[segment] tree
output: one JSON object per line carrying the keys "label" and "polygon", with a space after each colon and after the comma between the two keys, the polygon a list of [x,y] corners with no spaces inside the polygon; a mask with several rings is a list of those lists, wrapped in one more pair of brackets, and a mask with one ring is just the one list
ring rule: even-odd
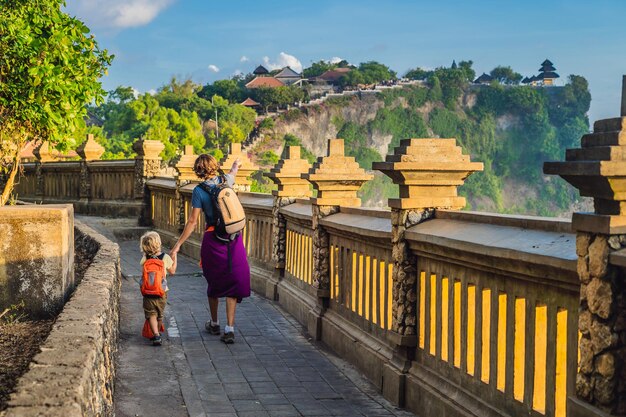
{"label": "tree", "polygon": [[425,70],[419,67],[415,67],[417,68],[410,70],[405,74],[405,78],[407,78],[413,80],[425,80],[429,78],[432,74],[432,71]]}
{"label": "tree", "polygon": [[338,67],[337,64],[333,64],[329,62],[324,60],[320,60],[312,63],[310,67],[303,69],[303,78],[310,78],[318,76],[327,71]]}
{"label": "tree", "polygon": [[374,61],[369,61],[367,62],[361,63],[357,69],[353,69],[344,75],[339,79],[339,83],[342,87],[349,86],[355,86],[361,84],[373,84],[385,81],[397,79],[397,74],[385,65]]}
{"label": "tree", "polygon": [[65,0],[0,0],[0,126],[0,174],[8,175],[0,199],[0,206],[6,204],[12,191],[19,168],[20,154],[26,141],[34,139],[46,139],[61,149],[67,146],[67,136],[83,125],[87,109],[85,105],[93,101],[101,102],[105,94],[98,79],[104,74],[113,57],[105,50],[100,50],[97,43],[83,22],[64,13],[61,9],[65,4]]}
{"label": "tree", "polygon": [[246,99],[246,93],[243,87],[239,85],[236,79],[228,79],[224,80],[218,80],[211,84],[206,84],[198,94],[198,96],[210,101],[211,97],[217,95],[222,97],[233,103],[239,103]]}
{"label": "tree", "polygon": [[476,74],[473,68],[472,67],[473,63],[472,59],[467,61],[460,61],[458,64],[458,69],[462,71],[467,82],[471,82],[475,79],[476,75]]}
{"label": "tree", "polygon": [[443,94],[440,80],[436,75],[432,75],[429,81],[430,89],[428,93],[428,97],[429,101],[433,102],[442,101]]}
{"label": "tree", "polygon": [[519,84],[522,79],[522,75],[516,72],[509,66],[497,66],[489,73],[493,78],[503,84],[511,85],[515,85]]}

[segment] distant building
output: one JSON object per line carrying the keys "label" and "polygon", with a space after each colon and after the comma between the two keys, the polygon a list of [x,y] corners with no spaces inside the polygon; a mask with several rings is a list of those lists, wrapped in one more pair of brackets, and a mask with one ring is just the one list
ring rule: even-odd
{"label": "distant building", "polygon": [[537,77],[538,81],[543,85],[549,86],[554,84],[553,83],[556,78],[560,78],[560,76],[556,73],[556,69],[553,64],[550,60],[546,59],[541,65],[542,65],[539,70],[539,74]]}
{"label": "distant building", "polygon": [[349,68],[335,68],[337,69],[328,70],[318,76],[310,79],[316,83],[324,84],[337,85],[340,78],[352,70]]}
{"label": "distant building", "polygon": [[553,64],[550,60],[546,59],[541,65],[541,68],[539,68],[539,74],[530,77],[526,77],[522,80],[522,84],[533,86],[550,86],[554,85],[554,80],[561,77],[556,73],[556,69]]}
{"label": "distant building", "polygon": [[493,81],[493,77],[488,74],[484,73],[482,75],[477,78],[472,82],[475,84],[489,84]]}
{"label": "distant building", "polygon": [[279,80],[273,77],[265,76],[258,76],[252,80],[244,86],[249,89],[262,88],[260,87],[274,88],[278,87],[285,86],[285,84]]}
{"label": "distant building", "polygon": [[268,76],[269,74],[269,72],[264,66],[260,65],[253,71],[253,74],[256,76]]}
{"label": "distant building", "polygon": [[453,62],[451,66],[451,69],[456,69],[458,68],[457,64],[455,60],[453,60]]}
{"label": "distant building", "polygon": [[241,103],[240,104],[244,106],[252,108],[259,107],[260,105],[261,104],[257,102],[249,97]]}
{"label": "distant building", "polygon": [[280,81],[286,85],[291,85],[300,82],[302,79],[302,74],[298,73],[288,66],[287,66],[273,77]]}

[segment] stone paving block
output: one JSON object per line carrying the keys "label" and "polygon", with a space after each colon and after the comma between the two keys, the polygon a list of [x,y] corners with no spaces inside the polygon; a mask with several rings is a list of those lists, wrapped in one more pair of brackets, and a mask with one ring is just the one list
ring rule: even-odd
{"label": "stone paving block", "polygon": [[258,399],[264,406],[269,404],[282,405],[286,405],[291,403],[284,395],[280,393],[266,394],[261,394],[257,393],[256,395]]}
{"label": "stone paving block", "polygon": [[238,412],[237,416],[242,417],[269,417],[270,415],[268,412],[264,411],[257,410],[255,411],[246,411]]}
{"label": "stone paving block", "polygon": [[[260,394],[280,394],[282,393],[278,387],[274,383],[268,382],[263,382],[259,383],[251,382],[251,388],[254,393],[258,396]],[[255,386],[254,384],[260,384]]]}
{"label": "stone paving block", "polygon": [[256,400],[245,400],[233,400],[232,403],[235,410],[239,412],[242,411],[251,411],[264,410],[264,408],[260,401]]}
{"label": "stone paving block", "polygon": [[233,406],[230,402],[226,403],[206,402],[202,402],[206,413],[235,413],[236,411]]}

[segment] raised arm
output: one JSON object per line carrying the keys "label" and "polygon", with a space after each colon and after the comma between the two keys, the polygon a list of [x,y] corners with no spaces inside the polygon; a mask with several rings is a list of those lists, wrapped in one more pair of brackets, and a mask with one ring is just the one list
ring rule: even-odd
{"label": "raised arm", "polygon": [[233,163],[233,164],[229,172],[233,177],[235,177],[238,171],[238,170],[242,164],[241,160],[238,157]]}
{"label": "raised arm", "polygon": [[182,245],[189,237],[193,232],[198,223],[199,217],[202,209],[198,208],[193,208],[186,223],[183,231],[181,235],[176,243],[170,252],[170,255],[176,264],[176,257]]}

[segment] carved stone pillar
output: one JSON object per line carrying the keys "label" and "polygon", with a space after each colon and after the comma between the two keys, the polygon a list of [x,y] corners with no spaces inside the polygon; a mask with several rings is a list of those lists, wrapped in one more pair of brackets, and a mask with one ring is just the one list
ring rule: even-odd
{"label": "carved stone pillar", "polygon": [[237,191],[249,192],[250,190],[251,181],[248,177],[260,168],[252,162],[248,157],[247,153],[243,152],[241,147],[241,143],[230,143],[229,152],[220,164],[221,169],[227,173],[230,169],[234,161],[239,158],[242,163],[237,173],[235,180],[235,187],[232,187]]}
{"label": "carved stone pillar", "polygon": [[81,144],[76,150],[81,158],[80,185],[79,193],[80,199],[85,204],[91,197],[91,182],[92,184],[88,162],[94,160],[99,160],[105,150],[104,147],[96,142],[93,134],[88,134],[86,141]]}
{"label": "carved stone pillar", "polygon": [[[294,203],[297,198],[309,198],[311,195],[310,183],[301,176],[307,173],[311,166],[308,162],[300,157],[300,146],[290,146],[285,149],[284,158],[279,161],[270,171],[271,172],[263,174],[278,185],[278,189],[273,192],[273,199],[272,216],[273,220],[272,253],[272,259],[275,265],[277,274],[277,278],[281,279],[284,275],[286,252],[286,221],[283,215],[280,214],[280,208]],[[266,296],[273,299],[276,298],[276,282],[268,283],[266,290]]]}
{"label": "carved stone pillar", "polygon": [[278,189],[272,192],[274,197],[273,212],[274,225],[273,248],[272,258],[275,263],[277,269],[284,269],[285,265],[286,235],[286,229],[284,217],[279,212],[280,208],[293,203],[298,198],[307,198],[311,197],[310,183],[301,176],[307,173],[311,166],[308,162],[300,157],[300,146],[289,146],[286,150],[285,157],[278,162],[274,168],[264,175],[269,178],[278,185]]}
{"label": "carved stone pillar", "polygon": [[135,199],[143,202],[143,208],[139,221],[139,225],[150,225],[151,221],[150,211],[151,209],[150,195],[147,191],[146,183],[148,179],[155,177],[160,172],[161,166],[161,159],[159,155],[161,151],[165,148],[164,144],[159,141],[153,140],[145,140],[141,139],[133,144],[133,149],[137,154],[135,161],[135,184],[134,193]]}
{"label": "carved stone pillar", "polygon": [[457,195],[457,189],[472,172],[483,170],[483,164],[470,161],[469,156],[463,154],[455,139],[408,139],[402,141],[393,154],[386,157],[386,161],[374,163],[373,168],[381,171],[399,185],[399,199],[390,199],[388,203],[391,208],[392,236],[393,282],[392,329],[389,333],[391,342],[395,345],[394,355],[391,365],[386,365],[384,371],[383,394],[391,401],[402,406],[404,402],[404,391],[405,375],[408,370],[417,341],[418,305],[416,258],[404,237],[407,229],[433,217],[435,208],[459,209],[465,206],[465,199]]}
{"label": "carved stone pillar", "polygon": [[367,173],[359,166],[354,157],[344,156],[344,139],[330,139],[327,156],[319,158],[307,175],[303,173],[302,177],[312,183],[314,188],[317,192],[317,197],[312,199],[312,222],[313,234],[312,238],[313,252],[313,284],[317,289],[319,302],[318,309],[309,313],[309,333],[319,339],[321,335],[321,320],[330,295],[330,249],[328,233],[320,223],[320,219],[339,212],[341,206],[352,207],[360,207],[361,201],[356,194],[364,182],[372,179],[373,175]]}
{"label": "carved stone pillar", "polygon": [[546,174],[559,175],[579,190],[582,196],[594,197],[594,213],[574,213],[571,224],[577,233],[576,250],[578,258],[578,272],[581,284],[579,316],[579,330],[582,335],[579,343],[580,357],[579,368],[576,380],[576,396],[568,398],[568,416],[580,417],[587,416],[626,415],[626,282],[625,269],[611,262],[612,255],[626,247],[626,79],[625,75],[622,102],[622,117],[595,121],[594,132],[583,136],[580,149],[567,149],[565,162],[546,162],[543,169]]}
{"label": "carved stone pillar", "polygon": [[183,231],[186,221],[186,217],[184,207],[184,202],[181,196],[180,189],[191,181],[199,181],[193,169],[195,161],[198,156],[194,154],[193,145],[186,145],[184,148],[184,152],[180,159],[176,165],[175,168],[177,172],[175,198],[176,202],[175,217],[177,219],[179,232]]}

